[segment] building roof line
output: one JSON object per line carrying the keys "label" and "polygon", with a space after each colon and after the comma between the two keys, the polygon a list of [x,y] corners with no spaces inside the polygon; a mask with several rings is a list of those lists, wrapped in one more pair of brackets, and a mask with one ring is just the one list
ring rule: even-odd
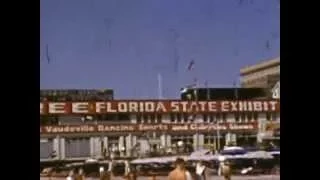
{"label": "building roof line", "polygon": [[279,57],[272,59],[270,61],[270,59],[266,61],[264,61],[255,65],[248,66],[241,69],[240,70],[240,75],[244,75],[249,73],[254,72],[261,69],[265,69],[272,66],[280,65],[280,57]]}

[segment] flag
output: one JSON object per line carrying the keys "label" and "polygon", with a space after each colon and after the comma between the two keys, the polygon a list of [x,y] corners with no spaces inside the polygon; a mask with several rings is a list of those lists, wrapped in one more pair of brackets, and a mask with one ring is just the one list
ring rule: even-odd
{"label": "flag", "polygon": [[193,67],[195,63],[194,60],[191,60],[189,64],[187,70],[188,68],[188,71],[192,70]]}

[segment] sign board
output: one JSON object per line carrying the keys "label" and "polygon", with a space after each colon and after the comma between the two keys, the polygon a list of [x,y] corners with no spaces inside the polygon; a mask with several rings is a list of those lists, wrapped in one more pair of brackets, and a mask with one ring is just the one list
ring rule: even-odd
{"label": "sign board", "polygon": [[276,112],[280,111],[280,102],[277,100],[268,101],[270,100],[236,101],[198,101],[162,100],[164,101],[156,100],[122,100],[124,101],[86,102],[40,102],[40,115],[55,114],[53,115],[66,114],[94,114],[117,113],[192,113],[196,112],[203,113],[226,112]]}

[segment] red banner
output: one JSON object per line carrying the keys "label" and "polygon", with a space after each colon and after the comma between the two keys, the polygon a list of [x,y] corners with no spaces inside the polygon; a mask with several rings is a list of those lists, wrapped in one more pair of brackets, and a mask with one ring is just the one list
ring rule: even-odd
{"label": "red banner", "polygon": [[119,132],[124,133],[143,132],[147,131],[156,132],[202,132],[215,131],[219,129],[221,131],[227,131],[250,130],[257,130],[257,123],[223,123],[218,125],[216,124],[211,124],[205,123],[207,124],[129,124],[107,125],[71,125],[49,126],[40,126],[40,134],[54,134],[77,133],[112,133]]}
{"label": "red banner", "polygon": [[184,101],[176,100],[178,101],[168,100],[161,101],[149,100],[125,100],[121,101],[92,102],[40,102],[40,115],[51,114],[93,114],[116,113],[185,113],[198,112],[202,113],[225,112],[272,112],[280,110],[280,101],[276,100],[268,101],[204,101]]}

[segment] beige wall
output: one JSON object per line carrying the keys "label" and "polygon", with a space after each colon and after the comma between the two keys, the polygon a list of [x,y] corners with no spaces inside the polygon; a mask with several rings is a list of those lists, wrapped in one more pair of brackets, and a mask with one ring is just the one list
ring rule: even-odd
{"label": "beige wall", "polygon": [[274,79],[280,79],[280,58],[276,58],[259,64],[247,67],[244,68],[240,70],[241,76],[241,86],[244,87],[250,88],[251,87],[255,87],[268,88],[273,85],[270,85]]}

